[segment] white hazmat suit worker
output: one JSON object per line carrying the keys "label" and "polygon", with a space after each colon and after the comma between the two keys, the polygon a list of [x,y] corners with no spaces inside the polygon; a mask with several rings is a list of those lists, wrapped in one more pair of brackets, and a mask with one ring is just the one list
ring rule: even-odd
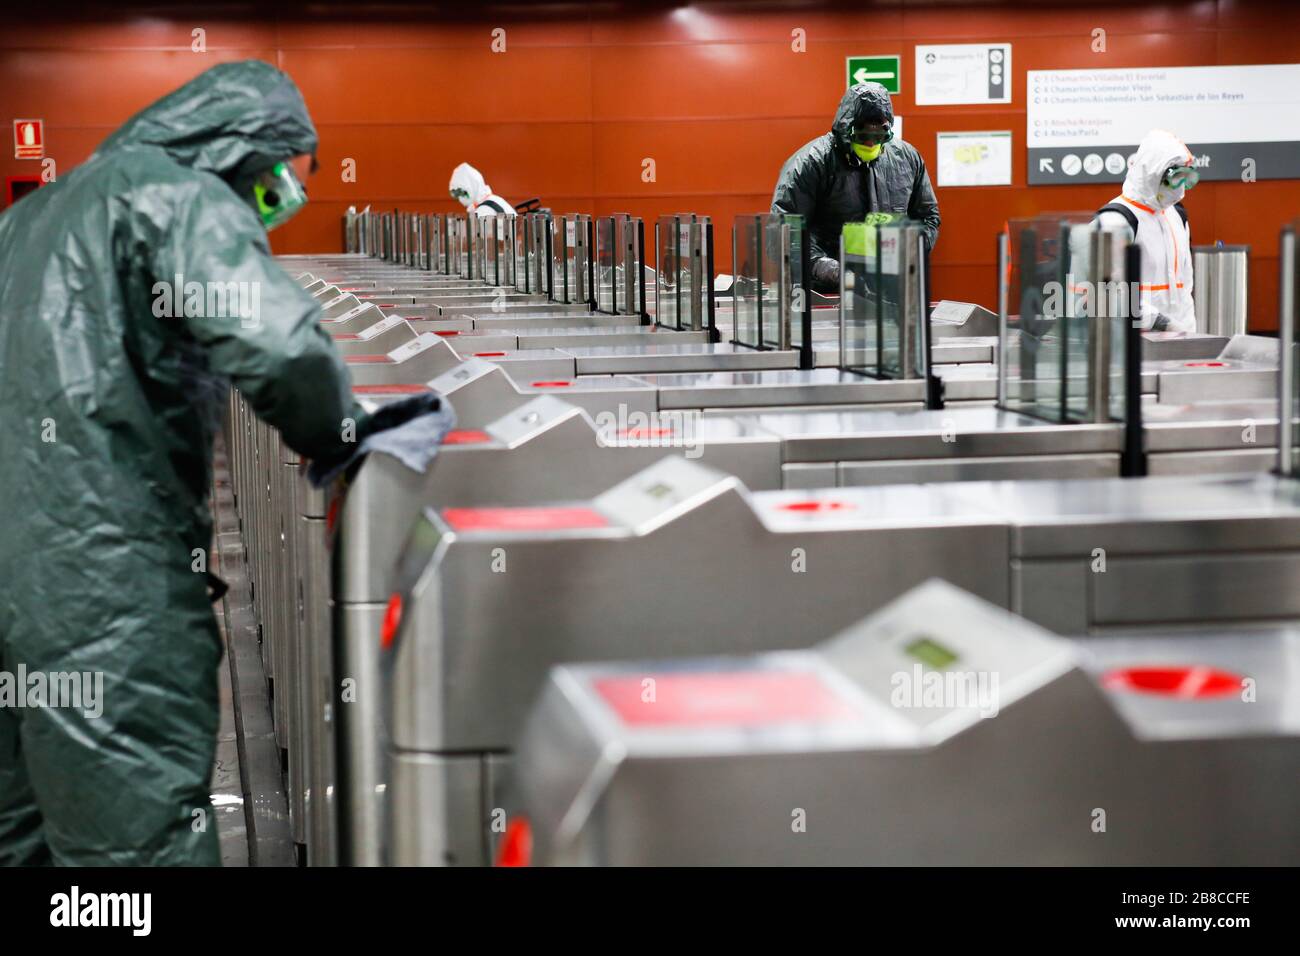
{"label": "white hazmat suit worker", "polygon": [[514,206],[501,197],[494,194],[479,171],[468,163],[461,163],[453,170],[449,185],[450,194],[469,210],[482,217],[501,215],[515,216]]}
{"label": "white hazmat suit worker", "polygon": [[1165,130],[1153,130],[1142,140],[1128,170],[1121,195],[1099,211],[1096,220],[1102,228],[1127,230],[1141,249],[1141,312],[1139,323],[1143,329],[1195,332],[1196,328],[1193,300],[1193,274],[1189,223],[1180,201],[1198,180],[1191,153],[1183,142]]}

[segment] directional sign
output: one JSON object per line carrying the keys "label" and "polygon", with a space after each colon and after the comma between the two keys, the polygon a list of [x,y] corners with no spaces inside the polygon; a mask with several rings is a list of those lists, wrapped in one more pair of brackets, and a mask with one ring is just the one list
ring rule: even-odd
{"label": "directional sign", "polygon": [[1217,66],[1028,71],[1026,137],[1029,184],[1122,182],[1130,159],[1141,139],[1153,128],[1169,129],[1187,145],[1202,181],[1246,181],[1273,179],[1300,179],[1300,63]]}
{"label": "directional sign", "polygon": [[900,69],[901,56],[896,53],[891,55],[876,55],[850,56],[846,58],[846,73],[848,86],[866,82],[881,83],[890,94],[899,94],[901,74]]}

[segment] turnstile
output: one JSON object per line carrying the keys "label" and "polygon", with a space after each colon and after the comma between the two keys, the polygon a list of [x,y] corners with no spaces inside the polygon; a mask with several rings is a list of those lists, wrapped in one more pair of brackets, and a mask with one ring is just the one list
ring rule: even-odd
{"label": "turnstile", "polygon": [[1108,638],[1080,647],[941,582],[930,582],[814,649],[752,656],[563,666],[553,671],[527,724],[513,778],[516,797],[500,816],[501,855],[510,863],[614,865],[1295,865],[1300,862],[1300,827],[1286,782],[1300,773],[1300,629]]}

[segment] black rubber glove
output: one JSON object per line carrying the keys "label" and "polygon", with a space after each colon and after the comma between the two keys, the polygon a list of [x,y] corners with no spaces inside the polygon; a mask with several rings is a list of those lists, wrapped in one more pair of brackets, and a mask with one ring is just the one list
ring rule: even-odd
{"label": "black rubber glove", "polygon": [[814,260],[811,265],[811,287],[814,291],[838,295],[840,283],[840,269],[838,261],[829,257],[822,257]]}
{"label": "black rubber glove", "polygon": [[327,458],[319,458],[312,461],[308,471],[309,480],[316,484],[354,455],[365,439],[375,434],[400,426],[413,419],[440,410],[442,405],[440,397],[433,393],[425,393],[384,404],[374,412],[359,419],[356,428],[355,441],[341,444],[336,452]]}
{"label": "black rubber glove", "polygon": [[383,405],[358,424],[357,442],[362,441],[369,436],[404,424],[412,419],[441,409],[441,398],[433,393],[423,393]]}

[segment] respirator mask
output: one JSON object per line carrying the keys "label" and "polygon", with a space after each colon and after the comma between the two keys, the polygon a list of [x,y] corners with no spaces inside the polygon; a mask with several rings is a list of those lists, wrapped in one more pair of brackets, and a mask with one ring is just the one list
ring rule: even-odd
{"label": "respirator mask", "polygon": [[280,162],[266,172],[257,177],[253,186],[253,190],[256,207],[266,229],[270,231],[285,223],[300,211],[308,203],[306,189],[288,162]]}
{"label": "respirator mask", "polygon": [[889,127],[883,128],[866,128],[855,130],[852,135],[852,147],[856,156],[863,162],[873,162],[880,154],[884,145],[893,139],[893,130]]}

